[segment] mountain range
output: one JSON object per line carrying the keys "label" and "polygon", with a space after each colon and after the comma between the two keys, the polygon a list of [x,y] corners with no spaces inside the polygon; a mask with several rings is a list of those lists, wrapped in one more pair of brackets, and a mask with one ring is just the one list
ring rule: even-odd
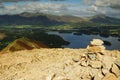
{"label": "mountain range", "polygon": [[56,15],[53,15],[41,13],[31,13],[25,12],[20,14],[14,15],[0,15],[0,25],[38,25],[49,26],[58,25],[72,23],[79,23],[83,22],[87,23],[91,23],[95,24],[93,23],[106,24],[120,24],[120,19],[115,18],[106,16],[107,15],[97,15],[89,17],[84,17],[86,18],[73,16],[67,15],[60,16]]}

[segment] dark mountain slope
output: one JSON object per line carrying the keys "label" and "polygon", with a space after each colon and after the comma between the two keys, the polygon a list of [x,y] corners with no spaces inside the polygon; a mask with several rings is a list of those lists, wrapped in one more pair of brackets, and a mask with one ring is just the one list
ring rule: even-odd
{"label": "dark mountain slope", "polygon": [[118,19],[110,17],[103,15],[98,15],[90,17],[86,18],[88,17],[83,18],[67,15],[65,15],[61,16],[48,14],[38,13],[29,13],[25,12],[17,15],[0,15],[0,25],[35,25],[50,26],[59,25],[73,23],[83,23],[83,22],[87,24],[91,23],[92,22],[94,24],[98,23],[102,24],[100,23],[107,24],[120,24],[120,19]]}
{"label": "dark mountain slope", "polygon": [[97,15],[92,17],[91,16],[90,21],[97,23],[102,23],[115,24],[120,24],[120,19],[115,19],[117,18],[110,17],[103,15]]}
{"label": "dark mountain slope", "polygon": [[33,16],[27,17],[19,15],[0,15],[0,25],[39,25],[48,26],[55,25],[64,24],[64,22],[60,22],[53,20],[49,19],[48,17],[43,15],[37,16]]}

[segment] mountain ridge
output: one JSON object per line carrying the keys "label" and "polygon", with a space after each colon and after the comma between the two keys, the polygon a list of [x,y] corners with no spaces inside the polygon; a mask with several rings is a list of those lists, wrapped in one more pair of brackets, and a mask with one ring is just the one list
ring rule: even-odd
{"label": "mountain ridge", "polygon": [[19,38],[15,40],[9,44],[8,45],[8,46],[4,48],[1,52],[2,53],[9,52],[13,52],[23,50],[29,50],[43,48],[48,48],[48,46],[44,44],[41,42],[40,42],[33,40],[23,37],[21,38]]}
{"label": "mountain ridge", "polygon": [[26,13],[28,12],[24,13],[26,12],[16,15],[0,15],[0,25],[40,25],[47,26],[60,25],[72,23],[77,23],[84,22],[88,23],[86,22],[92,22],[94,24],[98,23],[100,24],[104,23],[102,24],[120,24],[120,19],[118,19],[106,16],[107,15],[96,15],[91,17],[87,17],[83,18],[84,17],[78,17],[74,16],[66,15],[61,16],[48,14],[40,13]]}

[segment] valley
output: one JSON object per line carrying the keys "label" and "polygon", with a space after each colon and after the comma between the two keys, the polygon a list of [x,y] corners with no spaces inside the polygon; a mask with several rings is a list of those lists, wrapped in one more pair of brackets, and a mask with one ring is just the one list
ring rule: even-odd
{"label": "valley", "polygon": [[[59,48],[63,46],[64,45],[68,45],[70,44],[69,40],[67,41],[62,38],[64,37],[54,34],[49,34],[46,32],[52,31],[52,32],[56,31],[60,33],[72,33],[79,36],[83,34],[88,35],[98,35],[104,38],[112,37],[116,37],[117,40],[120,41],[120,19],[118,19],[110,17],[103,15],[97,15],[95,16],[82,18],[73,16],[66,15],[60,16],[47,14],[39,13],[29,13],[25,12],[17,15],[0,15],[0,37],[1,35],[0,42],[0,50],[1,50],[7,46],[7,45],[11,43],[17,39],[24,37],[32,40],[39,41],[48,46],[51,48]],[[107,41],[105,41],[106,44],[110,46],[111,44],[111,42]],[[74,48],[73,46],[72,48]]]}

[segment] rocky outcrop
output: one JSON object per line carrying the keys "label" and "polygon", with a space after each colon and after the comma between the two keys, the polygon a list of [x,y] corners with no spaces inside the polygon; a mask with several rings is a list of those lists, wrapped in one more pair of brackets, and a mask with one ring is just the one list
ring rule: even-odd
{"label": "rocky outcrop", "polygon": [[0,57],[0,79],[3,80],[120,80],[120,52],[116,50],[112,51],[104,50],[104,52],[96,52],[87,50],[90,48],[84,49],[67,49],[69,48],[61,49],[62,48],[54,49],[55,48],[51,49],[40,48],[42,49],[37,49],[20,51],[9,54],[1,54]]}

